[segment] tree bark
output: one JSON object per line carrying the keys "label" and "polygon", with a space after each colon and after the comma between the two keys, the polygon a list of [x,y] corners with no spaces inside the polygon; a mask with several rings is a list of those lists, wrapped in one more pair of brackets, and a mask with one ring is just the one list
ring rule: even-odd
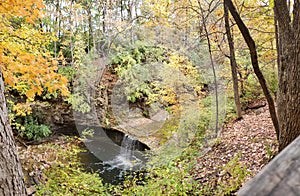
{"label": "tree bark", "polygon": [[294,1],[293,12],[291,15],[287,2],[284,0],[275,0],[275,5],[274,9],[278,27],[278,73],[279,83],[277,95],[277,107],[280,132],[279,145],[279,150],[282,150],[298,136],[300,135],[300,97],[299,99],[300,91],[300,42],[300,0]]}
{"label": "tree bark", "polygon": [[231,0],[224,0],[224,2],[228,8],[230,12],[237,24],[239,29],[241,32],[248,47],[250,51],[252,65],[255,73],[258,79],[268,103],[270,115],[276,132],[277,138],[279,141],[279,135],[280,131],[277,117],[275,105],[273,99],[267,86],[266,80],[265,79],[259,67],[257,54],[256,47],[255,43],[249,32],[248,28],[247,28],[236,10],[236,9]]}
{"label": "tree bark", "polygon": [[106,4],[108,4],[107,0],[105,1],[103,1],[103,5],[102,18],[103,22],[102,20],[102,34],[105,35],[106,35],[106,15],[108,7],[108,5]]}
{"label": "tree bark", "polygon": [[237,115],[238,119],[241,119],[242,117],[241,102],[240,104],[239,91],[238,83],[237,70],[237,65],[236,61],[235,54],[234,44],[230,29],[229,20],[228,9],[226,5],[224,3],[224,10],[225,26],[228,42],[230,53],[230,61],[232,76],[233,85],[234,95],[234,100],[235,102]]}
{"label": "tree bark", "polygon": [[13,135],[8,118],[7,108],[6,106],[4,92],[4,87],[2,75],[2,72],[0,71],[0,112],[1,119],[0,126],[0,195],[10,196],[9,195],[13,196],[26,195],[26,190],[23,175],[22,169],[19,161],[17,153],[17,149],[13,137]]}

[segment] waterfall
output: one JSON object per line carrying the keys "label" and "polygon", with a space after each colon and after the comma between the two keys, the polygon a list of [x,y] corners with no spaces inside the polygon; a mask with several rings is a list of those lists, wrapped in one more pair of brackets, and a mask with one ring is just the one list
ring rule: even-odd
{"label": "waterfall", "polygon": [[124,170],[132,170],[140,165],[142,161],[138,158],[137,158],[134,153],[138,141],[130,136],[130,135],[125,134],[122,141],[119,155],[114,158],[113,160],[105,162],[107,164],[111,165],[111,167],[110,169],[118,168]]}
{"label": "waterfall", "polygon": [[125,159],[129,160],[131,159],[133,155],[133,151],[135,150],[135,145],[136,147],[137,140],[134,139],[130,136],[126,134],[124,135],[126,136],[124,136],[121,144],[120,155],[124,157]]}

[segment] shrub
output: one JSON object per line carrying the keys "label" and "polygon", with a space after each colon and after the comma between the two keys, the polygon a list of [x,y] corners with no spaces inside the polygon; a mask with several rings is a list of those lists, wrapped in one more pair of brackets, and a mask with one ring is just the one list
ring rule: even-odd
{"label": "shrub", "polygon": [[175,161],[165,166],[149,168],[147,176],[138,176],[129,178],[125,181],[123,185],[115,186],[112,193],[115,195],[145,195],[149,196],[160,195],[198,195],[197,190],[197,184],[191,177],[188,172],[184,168],[180,168],[175,165]]}
{"label": "shrub", "polygon": [[232,193],[237,191],[242,184],[246,179],[247,176],[251,174],[247,169],[246,167],[242,165],[239,161],[239,155],[240,157],[239,153],[236,157],[231,160],[222,168],[225,173],[229,175],[229,178],[218,183],[218,187],[216,191],[217,193],[217,195],[231,195]]}
{"label": "shrub", "polygon": [[71,83],[74,78],[76,74],[76,71],[74,67],[69,65],[65,66],[62,66],[58,68],[58,73],[64,76],[68,79],[69,83]]}
{"label": "shrub", "polygon": [[37,111],[32,109],[31,107],[31,103],[28,102],[24,103],[18,103],[16,104],[13,99],[8,99],[7,101],[9,114],[10,122],[13,129],[13,130],[17,131],[18,135],[27,140],[39,140],[50,135],[51,133],[50,127],[42,123],[44,120],[42,114]]}
{"label": "shrub", "polygon": [[38,124],[38,123],[37,119],[33,119],[35,118],[31,115],[27,116],[26,116],[24,121],[24,125],[20,127],[19,131],[19,135],[24,138],[28,140],[40,140],[41,138],[49,136],[51,133],[50,127],[46,125],[42,124]]}

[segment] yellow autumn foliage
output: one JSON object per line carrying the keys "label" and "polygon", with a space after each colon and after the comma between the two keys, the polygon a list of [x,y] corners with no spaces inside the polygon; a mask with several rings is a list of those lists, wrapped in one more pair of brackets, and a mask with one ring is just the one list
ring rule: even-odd
{"label": "yellow autumn foliage", "polygon": [[[57,60],[52,57],[48,47],[50,43],[56,39],[51,33],[45,32],[34,23],[43,16],[42,8],[44,7],[42,0],[8,0],[0,3],[0,66],[7,89],[16,90],[22,95],[26,96],[27,99],[32,101],[36,95],[41,95],[43,92],[52,93],[56,91],[61,93],[64,96],[68,95],[67,80],[66,78],[56,72],[58,68]],[[17,23],[19,25],[15,25],[16,21],[22,21]]]}

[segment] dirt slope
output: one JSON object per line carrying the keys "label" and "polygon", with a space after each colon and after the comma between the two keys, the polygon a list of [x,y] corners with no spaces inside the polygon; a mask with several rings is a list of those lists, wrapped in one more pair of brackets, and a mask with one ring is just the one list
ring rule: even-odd
{"label": "dirt slope", "polygon": [[231,160],[238,156],[238,162],[241,166],[244,165],[249,172],[243,181],[246,181],[259,172],[277,152],[277,145],[276,136],[268,110],[268,106],[265,106],[258,109],[252,110],[248,110],[243,116],[243,120],[229,122],[224,126],[220,137],[211,149],[203,156],[198,158],[197,163],[192,172],[195,179],[197,179],[203,186],[210,187],[210,189],[218,189],[219,184],[228,184],[232,180],[237,180],[236,174],[223,167]]}

